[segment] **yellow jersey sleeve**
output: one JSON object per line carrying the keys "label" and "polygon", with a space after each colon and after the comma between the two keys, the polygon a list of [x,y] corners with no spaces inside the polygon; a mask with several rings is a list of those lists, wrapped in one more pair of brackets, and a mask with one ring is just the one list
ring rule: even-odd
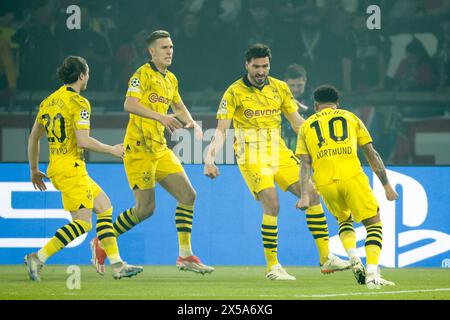
{"label": "yellow jersey sleeve", "polygon": [[127,98],[128,97],[134,97],[139,99],[140,100],[145,92],[148,90],[149,84],[149,79],[147,74],[143,70],[139,70],[129,79],[128,89],[126,93]]}
{"label": "yellow jersey sleeve", "polygon": [[302,125],[298,133],[297,141],[296,150],[295,154],[298,156],[305,154],[309,154],[308,148],[307,147],[305,134],[304,130],[304,126]]}
{"label": "yellow jersey sleeve", "polygon": [[181,95],[180,97],[179,90],[178,81],[176,77],[174,75],[174,80],[175,86],[174,95],[172,101],[172,103],[177,104],[181,102],[182,102]]}
{"label": "yellow jersey sleeve", "polygon": [[218,109],[216,118],[219,119],[229,119],[229,120],[233,119],[236,108],[237,107],[235,97],[231,89],[229,88],[225,93],[221,101]]}
{"label": "yellow jersey sleeve", "polygon": [[74,130],[90,130],[90,121],[91,107],[89,102],[87,99],[78,96],[73,98],[71,102],[71,109],[73,118]]}
{"label": "yellow jersey sleeve", "polygon": [[42,118],[43,110],[43,103],[41,103],[39,107],[39,109],[38,113],[36,117],[36,122],[44,126],[45,126],[45,124]]}
{"label": "yellow jersey sleeve", "polygon": [[281,94],[282,94],[283,101],[282,102],[281,109],[283,113],[287,114],[298,111],[298,106],[287,84],[283,82],[282,90]]}
{"label": "yellow jersey sleeve", "polygon": [[363,122],[358,118],[359,117],[353,116],[356,118],[357,122],[357,128],[356,132],[357,136],[357,142],[359,146],[363,146],[367,144],[372,142],[372,140],[371,136]]}

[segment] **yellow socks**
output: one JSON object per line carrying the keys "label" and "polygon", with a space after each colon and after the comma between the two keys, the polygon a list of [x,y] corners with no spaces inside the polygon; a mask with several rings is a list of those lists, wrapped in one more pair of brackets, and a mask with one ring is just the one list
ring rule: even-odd
{"label": "yellow socks", "polygon": [[263,214],[263,218],[261,230],[262,237],[265,257],[267,265],[267,272],[275,265],[279,264],[277,257],[277,243],[278,235],[277,220],[277,216],[273,216],[265,214]]}
{"label": "yellow socks", "polygon": [[192,228],[193,216],[194,205],[187,205],[178,203],[176,208],[175,221],[178,234],[179,250],[179,255],[184,258],[193,255],[191,247],[191,232]]}
{"label": "yellow socks", "polygon": [[113,207],[104,212],[97,215],[97,220],[96,229],[98,238],[100,241],[102,246],[106,253],[111,264],[117,263],[122,261],[119,252],[117,241],[112,222],[112,217]]}
{"label": "yellow socks", "polygon": [[306,220],[308,228],[313,236],[319,253],[321,265],[327,261],[330,252],[329,249],[329,240],[328,227],[323,208],[321,204],[309,207],[306,211]]}
{"label": "yellow socks", "polygon": [[356,235],[353,224],[353,220],[347,220],[349,221],[344,221],[339,223],[339,237],[345,249],[348,254],[349,258],[357,257],[356,250]]}
{"label": "yellow socks", "polygon": [[382,246],[382,224],[383,223],[379,222],[366,227],[367,235],[365,243],[365,248],[367,259],[366,264],[367,266],[372,265],[378,265]]}
{"label": "yellow socks", "polygon": [[44,247],[39,250],[38,253],[39,259],[43,262],[66,246],[75,239],[85,233],[90,231],[92,227],[91,223],[87,222],[83,220],[73,220],[72,222],[60,228]]}
{"label": "yellow socks", "polygon": [[115,236],[117,237],[122,234],[126,232],[132,228],[137,224],[140,222],[138,218],[134,213],[134,208],[130,208],[121,213],[113,224],[113,228]]}

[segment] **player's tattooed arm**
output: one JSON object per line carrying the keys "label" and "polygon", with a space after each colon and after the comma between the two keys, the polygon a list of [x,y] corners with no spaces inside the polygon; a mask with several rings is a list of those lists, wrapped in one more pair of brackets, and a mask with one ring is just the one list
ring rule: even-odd
{"label": "player's tattooed arm", "polygon": [[308,185],[310,181],[311,177],[311,164],[312,162],[310,154],[303,154],[299,156],[300,162],[300,179],[301,193],[301,197],[296,204],[296,208],[303,210],[305,210],[311,205],[310,201],[311,202]]}
{"label": "player's tattooed arm", "polygon": [[363,152],[372,169],[378,177],[383,186],[385,190],[385,193],[387,200],[392,201],[396,200],[398,197],[397,193],[390,183],[388,179],[385,167],[382,160],[380,156],[377,152],[373,147],[372,143],[368,143],[362,147]]}
{"label": "player's tattooed arm", "polygon": [[378,177],[380,180],[383,186],[389,183],[389,181],[387,177],[386,170],[383,162],[380,156],[373,146],[372,143],[367,143],[366,145],[362,146],[362,148],[364,155],[372,169]]}
{"label": "player's tattooed arm", "polygon": [[302,196],[308,194],[307,188],[308,184],[311,178],[311,156],[306,154],[302,154],[299,159],[300,159],[301,166],[300,173],[300,181],[302,193]]}

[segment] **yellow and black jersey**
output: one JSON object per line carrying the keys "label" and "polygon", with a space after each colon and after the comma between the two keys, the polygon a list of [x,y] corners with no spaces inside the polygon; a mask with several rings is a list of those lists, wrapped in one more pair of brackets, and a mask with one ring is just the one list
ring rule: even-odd
{"label": "yellow and black jersey", "polygon": [[312,159],[312,166],[314,173],[313,177],[317,186],[329,184],[339,180],[345,180],[357,175],[363,171],[357,153],[357,148],[373,141],[370,134],[361,120],[355,115],[347,110],[327,108],[311,116],[304,122],[299,131],[296,151],[296,155],[309,154]]}
{"label": "yellow and black jersey", "polygon": [[[164,74],[158,70],[154,64],[150,61],[142,66],[134,73],[129,82],[129,86],[126,95],[128,97],[134,97],[139,99],[140,104],[153,111],[163,114],[167,114],[169,107],[172,103],[178,103],[182,101],[178,91],[178,81],[174,74],[167,70]],[[166,140],[164,136],[164,126],[158,121],[141,117],[130,113],[129,121],[126,132],[124,144],[126,148],[131,148],[136,151],[147,151],[156,152],[166,148]]]}
{"label": "yellow and black jersey", "polygon": [[40,105],[36,121],[44,126],[46,131],[47,137],[49,143],[50,161],[48,172],[49,176],[54,172],[58,172],[72,168],[78,159],[84,164],[83,150],[78,148],[77,144],[75,130],[90,130],[90,121],[91,107],[89,101],[71,88],[66,86],[63,86],[42,101]]}
{"label": "yellow and black jersey", "polygon": [[281,138],[281,131],[282,113],[288,114],[297,111],[298,107],[287,84],[282,81],[272,77],[268,77],[265,84],[262,88],[258,88],[252,85],[246,75],[243,78],[236,81],[227,89],[222,99],[217,112],[217,119],[232,119],[237,142],[255,142],[270,139],[274,132],[277,139]]}

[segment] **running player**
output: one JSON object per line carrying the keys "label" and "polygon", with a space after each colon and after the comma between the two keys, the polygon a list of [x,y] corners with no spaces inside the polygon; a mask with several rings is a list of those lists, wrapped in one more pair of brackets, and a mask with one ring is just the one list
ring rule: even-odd
{"label": "running player", "polygon": [[[382,278],[378,270],[378,265],[382,244],[382,224],[379,213],[379,205],[370,187],[368,178],[364,173],[357,155],[357,146],[360,146],[372,169],[377,175],[385,189],[386,198],[390,201],[396,200],[398,195],[389,182],[383,162],[379,155],[373,147],[370,134],[360,119],[350,112],[339,108],[339,95],[337,90],[329,84],[316,88],[314,95],[314,106],[316,113],[307,119],[302,126],[298,135],[298,141],[296,153],[301,159],[301,175],[300,179],[303,190],[307,187],[310,180],[312,166],[315,185],[324,200],[327,207],[339,222],[339,236],[350,258],[353,271],[358,283],[365,284],[371,289],[395,284]],[[356,238],[353,223],[361,221],[365,227],[367,232],[365,247],[367,259],[367,273],[356,251]],[[309,208],[312,203],[308,193],[302,191],[301,197],[296,206],[303,210]]]}
{"label": "running player", "polygon": [[[299,170],[299,162],[292,151],[287,148],[281,136],[281,112],[287,118],[296,133],[304,119],[297,113],[298,107],[286,83],[280,80],[268,76],[270,67],[271,55],[270,48],[263,44],[255,44],[246,51],[246,75],[232,84],[225,93],[219,107],[217,114],[218,124],[205,161],[204,174],[213,179],[219,175],[219,171],[214,163],[216,155],[223,145],[226,132],[230,127],[232,120],[235,130],[235,152],[238,165],[242,175],[255,199],[261,202],[263,209],[262,227],[261,231],[267,265],[267,278],[274,280],[296,280],[290,275],[281,266],[277,258],[277,243],[278,235],[277,220],[279,212],[279,203],[275,183],[284,191],[288,191],[300,197]],[[319,251],[321,268],[322,272],[329,273],[334,271],[347,269],[351,266],[348,261],[342,261],[337,256],[330,254],[328,244],[328,229],[323,209],[320,203],[320,199],[311,182],[304,190],[310,193],[313,205],[307,210],[307,224],[314,237]]]}
{"label": "running player", "polygon": [[[88,232],[92,227],[91,217],[93,209],[97,215],[97,235],[110,261],[114,278],[131,277],[143,271],[142,267],[129,265],[122,261],[117,244],[116,238],[113,232],[112,215],[113,208],[109,199],[100,187],[89,177],[84,160],[83,149],[110,154],[123,159],[124,151],[122,144],[111,146],[102,143],[90,136],[90,123],[91,107],[89,101],[80,95],[80,92],[86,90],[89,78],[89,67],[83,58],[75,56],[68,56],[57,70],[57,75],[64,85],[45,99],[40,105],[37,117],[29,137],[28,154],[31,178],[34,188],[42,191],[47,190],[43,178],[49,178],[57,190],[61,191],[64,210],[71,212],[72,222],[60,228],[49,242],[37,252],[25,255],[25,263],[31,280],[40,281],[42,269],[46,260],[81,235]],[[40,171],[38,165],[40,146],[40,138],[46,133],[49,144],[50,159],[47,175]]]}
{"label": "running player", "polygon": [[[124,140],[125,152],[124,165],[130,187],[134,193],[135,201],[135,206],[123,212],[114,223],[114,232],[116,236],[123,234],[139,223],[153,215],[155,207],[155,186],[157,182],[178,201],[175,214],[175,221],[178,233],[179,255],[176,264],[180,270],[192,271],[203,274],[213,272],[214,268],[203,264],[193,253],[191,246],[191,233],[196,193],[179,160],[167,146],[164,131],[165,127],[171,134],[175,130],[182,127],[180,121],[184,123],[186,128],[193,128],[197,139],[202,139],[202,131],[200,127],[193,119],[183,102],[178,91],[178,81],[174,74],[167,69],[172,63],[173,51],[173,44],[168,31],[159,30],[152,32],[147,41],[148,51],[152,59],[139,68],[130,79],[124,107],[126,112],[131,113]],[[100,266],[104,264],[99,253],[103,250],[97,244],[93,252],[95,265]],[[170,106],[176,111],[174,115],[167,115]],[[176,119],[175,114],[180,120]]]}

